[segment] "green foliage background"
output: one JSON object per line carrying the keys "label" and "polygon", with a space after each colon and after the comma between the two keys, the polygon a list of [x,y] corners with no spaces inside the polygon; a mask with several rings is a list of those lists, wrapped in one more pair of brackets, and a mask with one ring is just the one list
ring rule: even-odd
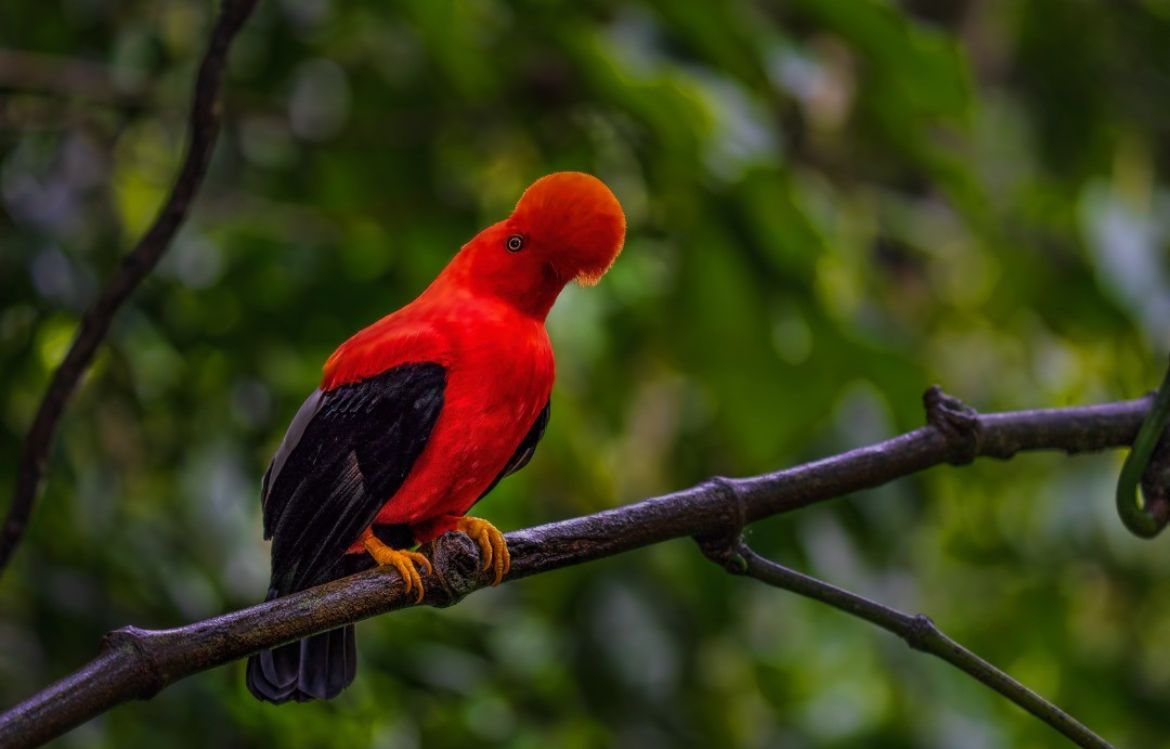
{"label": "green foliage background", "polygon": [[[266,1],[233,50],[223,135],[197,210],[165,262],[126,307],[67,415],[29,538],[0,584],[0,698],[6,706],[89,659],[102,632],[126,624],[167,627],[251,604],[264,595],[268,554],[259,532],[257,480],[327,354],[352,331],[410,300],[476,229],[503,216],[529,181],[554,169],[588,169],[611,183],[630,215],[628,248],[600,287],[567,290],[548,322],[560,365],[550,431],[531,466],[499,487],[482,511],[504,529],[587,513],[719,475],[755,474],[862,444],[920,424],[919,393],[936,381],[982,410],[1052,406],[1135,397],[1158,381],[1170,335],[1170,2],[1163,0],[656,2],[506,0]],[[722,572],[681,541],[480,593],[449,611],[409,611],[362,624],[359,680],[336,702],[271,708],[247,696],[239,663],[186,680],[147,702],[121,707],[58,741],[60,747],[234,746],[459,747],[463,746],[1048,747],[1059,737],[967,678],[848,617]],[[1111,493],[1120,457],[1033,456],[933,472],[755,527],[751,542],[786,563],[907,610],[929,612],[944,629],[1123,746],[1170,746],[1170,550],[1128,537],[1112,514]],[[0,76],[0,486],[11,487],[21,436],[89,298],[150,220],[176,171],[192,77],[214,7],[191,1],[7,0],[0,10],[0,47],[27,53]],[[88,79],[49,68],[62,61],[84,66]]]}

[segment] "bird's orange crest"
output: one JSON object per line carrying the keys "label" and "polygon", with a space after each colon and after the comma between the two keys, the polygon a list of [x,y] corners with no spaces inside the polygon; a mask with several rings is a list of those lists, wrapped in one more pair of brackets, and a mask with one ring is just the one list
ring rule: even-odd
{"label": "bird's orange crest", "polygon": [[564,269],[570,269],[570,277],[583,285],[593,285],[608,271],[622,250],[626,228],[626,219],[619,202],[613,193],[601,180],[583,172],[557,172],[537,180],[522,194],[510,221],[535,237],[554,258],[554,263]]}

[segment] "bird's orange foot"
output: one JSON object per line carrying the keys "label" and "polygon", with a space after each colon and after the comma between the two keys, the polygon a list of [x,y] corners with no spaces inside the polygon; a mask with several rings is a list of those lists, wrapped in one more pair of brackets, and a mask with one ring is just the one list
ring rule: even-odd
{"label": "bird's orange foot", "polygon": [[395,549],[387,545],[375,536],[368,527],[361,537],[363,547],[380,566],[393,566],[402,577],[405,587],[404,592],[408,593],[417,589],[416,602],[421,602],[425,594],[425,591],[418,568],[423,568],[428,575],[432,570],[432,564],[425,555],[414,551]]}
{"label": "bird's orange foot", "polygon": [[492,585],[498,585],[510,569],[510,555],[503,534],[489,522],[478,518],[464,516],[459,519],[455,529],[465,534],[477,543],[480,547],[484,570],[493,569],[495,574]]}

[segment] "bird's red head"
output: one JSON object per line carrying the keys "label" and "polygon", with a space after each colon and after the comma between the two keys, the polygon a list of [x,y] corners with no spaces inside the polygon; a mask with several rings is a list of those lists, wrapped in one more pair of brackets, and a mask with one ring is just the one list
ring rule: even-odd
{"label": "bird's red head", "polygon": [[565,284],[574,280],[584,285],[594,285],[610,268],[623,247],[626,225],[624,213],[617,199],[607,186],[597,178],[581,172],[558,172],[537,180],[522,195],[510,217],[486,229],[467,245],[453,266],[462,280],[480,291],[504,298],[524,311],[544,316]]}
{"label": "bird's red head", "polygon": [[593,176],[579,172],[560,172],[543,177],[535,182],[524,192],[507,223],[509,228],[556,270],[560,278],[577,281],[583,285],[594,285],[608,271],[623,247],[626,227],[625,217],[617,198],[603,182]]}

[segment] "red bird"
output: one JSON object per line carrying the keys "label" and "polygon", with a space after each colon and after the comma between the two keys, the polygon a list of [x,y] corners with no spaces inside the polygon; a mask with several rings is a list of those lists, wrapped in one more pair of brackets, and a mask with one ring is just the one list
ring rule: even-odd
{"label": "red bird", "polygon": [[[570,280],[592,286],[606,273],[623,247],[626,220],[616,196],[598,179],[576,171],[548,175],[527,188],[510,217],[483,230],[464,246],[430,286],[413,302],[362,330],[341,345],[326,362],[321,386],[300,407],[266,473],[261,488],[265,539],[272,538],[269,600],[376,565],[393,565],[420,600],[424,592],[418,567],[431,570],[425,555],[408,549],[453,530],[464,532],[480,545],[485,569],[493,568],[495,585],[509,572],[509,555],[502,534],[488,522],[465,514],[503,478],[527,465],[547,425],[555,364],[544,320],[560,292]],[[275,703],[332,698],[353,681],[356,669],[355,630],[348,626],[253,655],[247,663],[247,686],[257,698]]]}

